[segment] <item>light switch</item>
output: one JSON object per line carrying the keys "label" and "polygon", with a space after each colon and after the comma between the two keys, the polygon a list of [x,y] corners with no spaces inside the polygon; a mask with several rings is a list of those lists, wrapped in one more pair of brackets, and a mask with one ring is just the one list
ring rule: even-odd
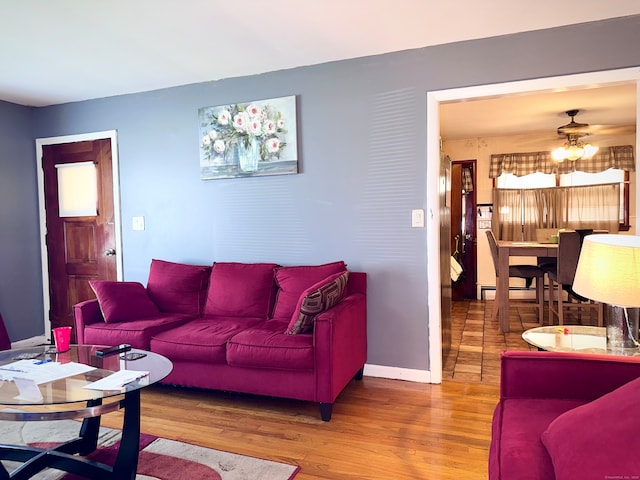
{"label": "light switch", "polygon": [[415,209],[413,210],[412,211],[412,227],[415,228],[423,228],[425,225],[424,209]]}
{"label": "light switch", "polygon": [[141,231],[145,230],[145,221],[144,216],[134,216],[136,217],[132,217],[132,229],[135,231]]}

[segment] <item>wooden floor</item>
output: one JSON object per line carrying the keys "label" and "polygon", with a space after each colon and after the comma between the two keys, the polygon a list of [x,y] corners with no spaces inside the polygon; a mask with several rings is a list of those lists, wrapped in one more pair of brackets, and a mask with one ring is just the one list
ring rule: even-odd
{"label": "wooden floor", "polygon": [[[500,334],[490,318],[492,301],[466,301],[454,303],[454,342],[452,353],[445,362],[444,382],[439,385],[366,377],[361,381],[352,381],[338,398],[331,422],[321,422],[317,405],[306,402],[161,386],[150,387],[142,392],[142,432],[213,448],[298,465],[302,468],[295,480],[341,479],[378,480],[398,479],[459,480],[486,479],[491,419],[498,397],[499,352],[504,349],[530,349],[520,338],[523,329],[536,325],[534,309],[512,311],[511,334]],[[121,413],[103,416],[103,425],[121,427]]]}
{"label": "wooden floor", "polygon": [[[403,479],[458,480],[486,479],[491,416],[497,400],[497,387],[480,383],[470,384],[450,381],[437,385],[365,377],[362,381],[352,381],[338,398],[331,422],[321,422],[317,405],[310,403],[226,393],[157,386],[142,391],[142,432],[213,448],[298,465],[302,468],[295,480],[337,479],[380,480]],[[113,413],[103,417],[103,425],[121,428],[121,413]]]}

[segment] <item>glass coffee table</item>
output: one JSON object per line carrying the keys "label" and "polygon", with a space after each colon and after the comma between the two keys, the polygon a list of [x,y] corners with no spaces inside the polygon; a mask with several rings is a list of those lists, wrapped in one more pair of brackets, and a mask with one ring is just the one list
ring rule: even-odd
{"label": "glass coffee table", "polygon": [[620,348],[613,347],[607,344],[606,331],[606,327],[598,327],[575,325],[566,325],[562,326],[546,326],[529,329],[522,333],[522,337],[525,341],[541,350],[564,352],[574,352],[629,356],[640,356],[640,350],[636,349]]}
{"label": "glass coffee table", "polygon": [[[53,468],[95,479],[135,479],[137,467],[140,435],[140,392],[142,388],[160,381],[169,375],[173,367],[168,359],[155,353],[133,349],[129,353],[98,357],[95,352],[105,347],[88,345],[72,345],[69,351],[57,354],[53,346],[45,346],[15,350],[0,351],[0,394],[0,420],[19,421],[41,421],[71,419],[81,419],[78,437],[49,449],[20,445],[0,444],[0,460],[9,460],[22,463],[10,473],[0,463],[0,479],[27,479],[48,468]],[[122,435],[117,456],[113,467],[84,458],[97,449],[101,415],[122,409],[124,413]],[[106,386],[109,390],[84,387],[107,377],[111,384]],[[145,354],[134,361],[124,354]],[[120,374],[124,380],[118,384]],[[20,364],[27,366],[20,370]]]}

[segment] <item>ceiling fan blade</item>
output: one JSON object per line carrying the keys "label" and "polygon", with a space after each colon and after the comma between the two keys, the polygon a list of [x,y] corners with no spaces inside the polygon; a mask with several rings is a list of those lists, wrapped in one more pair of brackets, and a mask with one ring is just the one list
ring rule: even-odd
{"label": "ceiling fan blade", "polygon": [[628,135],[636,133],[636,125],[591,125],[591,134],[596,135]]}

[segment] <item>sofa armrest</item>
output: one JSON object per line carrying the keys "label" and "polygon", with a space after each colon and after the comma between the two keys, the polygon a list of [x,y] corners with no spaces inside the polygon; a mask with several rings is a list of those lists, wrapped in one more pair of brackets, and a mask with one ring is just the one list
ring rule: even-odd
{"label": "sofa armrest", "polygon": [[345,297],[333,307],[318,315],[314,321],[314,331],[313,335],[317,389],[317,401],[330,403],[334,401],[337,396],[344,387],[365,364],[367,356],[367,324],[366,295],[358,292]]}
{"label": "sofa armrest", "polygon": [[508,351],[501,354],[501,373],[500,398],[552,398],[591,401],[616,389],[634,379],[640,377],[640,359],[633,357],[574,353],[570,352],[541,352]]}
{"label": "sofa armrest", "polygon": [[77,344],[84,344],[84,327],[87,325],[100,322],[105,322],[97,299],[92,299],[77,304],[73,306],[76,340]]}

